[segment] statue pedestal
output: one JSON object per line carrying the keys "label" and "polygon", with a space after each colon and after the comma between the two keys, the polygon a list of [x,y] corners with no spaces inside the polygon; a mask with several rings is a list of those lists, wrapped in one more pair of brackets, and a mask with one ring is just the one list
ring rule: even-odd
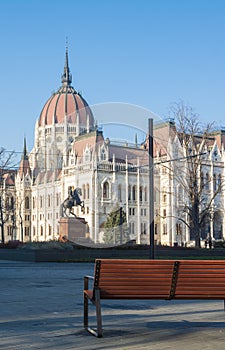
{"label": "statue pedestal", "polygon": [[87,236],[87,223],[84,218],[76,217],[61,217],[59,221],[59,240],[67,240],[78,243],[84,241]]}

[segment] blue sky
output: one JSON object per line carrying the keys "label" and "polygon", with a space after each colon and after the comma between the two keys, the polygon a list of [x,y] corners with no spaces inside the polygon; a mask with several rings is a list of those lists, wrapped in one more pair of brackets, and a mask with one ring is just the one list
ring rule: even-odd
{"label": "blue sky", "polygon": [[[0,145],[7,149],[22,150],[24,134],[26,138],[29,151],[33,146],[35,121],[38,117],[44,104],[50,96],[61,84],[65,55],[66,37],[68,37],[70,70],[73,76],[73,86],[81,92],[90,105],[111,102],[118,102],[140,106],[148,111],[152,111],[161,118],[165,118],[172,103],[181,99],[195,109],[202,121],[216,121],[218,126],[225,126],[225,1],[215,0],[210,1],[194,0],[184,1],[168,0],[88,0],[84,1],[34,0],[0,0],[0,28],[1,46],[0,65],[1,89],[0,100],[1,114]],[[117,116],[119,121],[147,128],[147,121],[143,115],[139,117]],[[101,123],[110,121],[103,115]],[[146,111],[146,118],[150,117]]]}

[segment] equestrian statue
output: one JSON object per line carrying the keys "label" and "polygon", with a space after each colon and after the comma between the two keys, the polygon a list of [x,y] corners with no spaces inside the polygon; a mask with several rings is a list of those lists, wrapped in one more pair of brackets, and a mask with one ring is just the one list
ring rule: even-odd
{"label": "equestrian statue", "polygon": [[[69,217],[70,215],[71,214],[76,217],[76,216],[72,210],[73,207],[76,206],[81,206],[81,211],[83,214],[85,209],[84,205],[84,201],[81,201],[80,196],[82,195],[82,191],[81,188],[78,188],[74,189],[73,187],[69,187],[68,193],[68,197],[65,199],[61,205],[61,216],[64,217],[64,216]],[[67,213],[68,210],[68,215]]]}

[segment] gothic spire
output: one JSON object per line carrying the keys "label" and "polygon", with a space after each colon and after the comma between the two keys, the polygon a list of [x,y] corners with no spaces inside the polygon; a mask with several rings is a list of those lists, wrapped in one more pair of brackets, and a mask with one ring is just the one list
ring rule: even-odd
{"label": "gothic spire", "polygon": [[64,71],[61,77],[61,80],[62,84],[66,86],[71,84],[72,82],[72,75],[70,73],[68,61],[68,42],[66,42],[66,55],[65,60]]}
{"label": "gothic spire", "polygon": [[24,136],[24,145],[22,158],[23,160],[27,160],[28,159],[27,150],[26,143],[26,139]]}

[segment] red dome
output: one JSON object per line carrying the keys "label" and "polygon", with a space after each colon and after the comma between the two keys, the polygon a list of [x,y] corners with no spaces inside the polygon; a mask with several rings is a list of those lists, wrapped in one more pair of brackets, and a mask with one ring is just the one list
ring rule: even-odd
{"label": "red dome", "polygon": [[94,127],[94,118],[92,112],[85,99],[78,93],[77,93],[73,87],[69,85],[66,85],[59,88],[59,90],[50,97],[43,108],[39,118],[39,126],[44,126],[64,123],[66,115],[66,120],[68,123],[77,124],[77,116],[79,116],[79,124],[86,126],[89,118],[89,124],[90,128]]}
{"label": "red dome", "polygon": [[94,118],[91,110],[86,101],[71,85],[72,79],[71,75],[69,71],[68,60],[68,53],[66,50],[66,57],[64,69],[64,72],[62,76],[62,86],[58,90],[58,91],[51,96],[46,103],[43,108],[39,118],[39,126],[48,126],[56,124],[61,124],[65,122],[65,116],[67,123],[77,124],[78,123],[84,127],[88,125],[91,130],[94,126]]}

